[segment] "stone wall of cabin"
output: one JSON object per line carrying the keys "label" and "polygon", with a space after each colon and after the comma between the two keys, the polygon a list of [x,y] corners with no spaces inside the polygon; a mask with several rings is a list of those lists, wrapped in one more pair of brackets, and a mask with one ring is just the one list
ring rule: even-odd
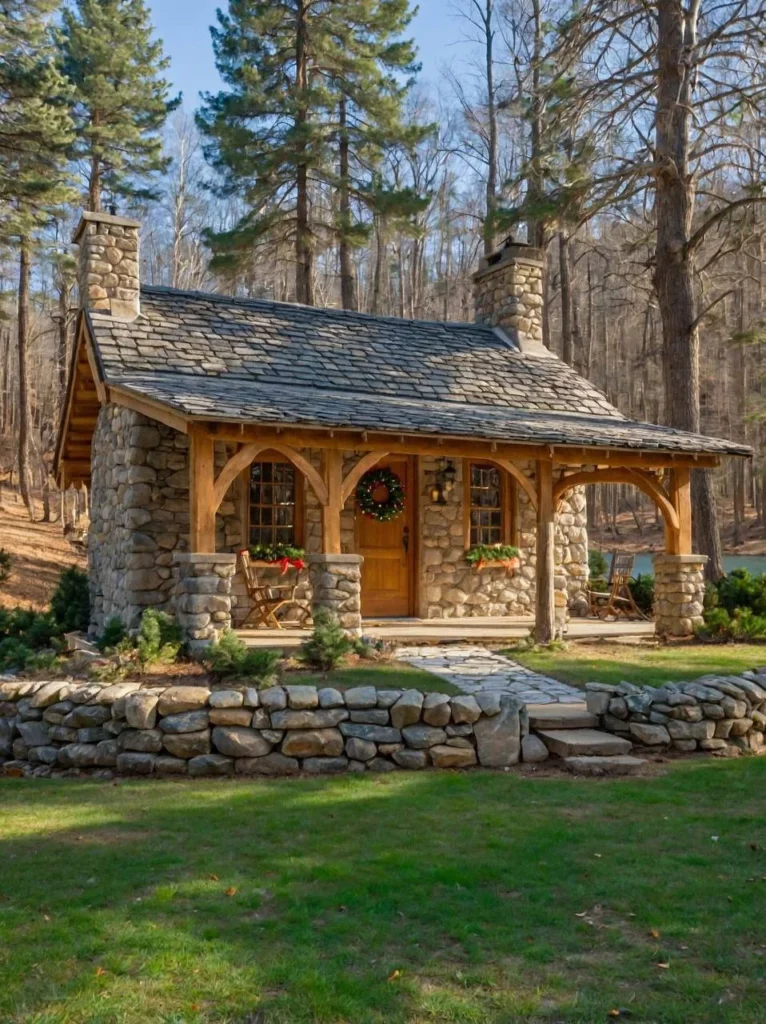
{"label": "stone wall of cabin", "polygon": [[[188,438],[173,429],[126,408],[110,404],[101,408],[92,446],[91,512],[88,539],[89,574],[92,612],[91,630],[98,634],[111,617],[120,618],[130,630],[138,625],[144,608],[151,607],[172,612],[177,579],[173,553],[188,551],[189,511]],[[236,497],[232,490],[222,505],[217,520],[217,550],[232,551],[242,542],[242,524]],[[223,446],[216,453],[216,461],[221,466],[228,456]]]}
{"label": "stone wall of cabin", "polygon": [[[136,627],[146,606],[172,611],[178,576],[173,554],[188,551],[189,509],[188,437],[123,406],[107,405],[100,412],[93,445],[89,554],[93,633],[100,632],[111,617],[120,617],[129,629]],[[523,489],[518,490],[518,532],[521,566],[511,573],[499,568],[474,569],[465,560],[464,463],[456,459],[457,481],[444,506],[431,503],[429,493],[436,461],[425,457],[419,461],[420,562],[419,614],[425,618],[520,615],[534,613],[535,569],[535,513]],[[556,588],[576,614],[581,610],[587,585],[587,538],[584,494],[574,493],[558,515]],[[234,482],[217,516],[216,551],[235,552],[247,543],[246,499],[240,479]],[[318,500],[304,478],[305,547],[308,554],[321,553],[321,514]],[[251,610],[243,579],[238,572],[232,583],[232,619],[237,627]],[[353,495],[342,512],[341,537],[343,553],[355,552],[355,512]],[[299,623],[311,608],[307,570],[299,576],[296,605],[284,617]],[[306,448],[302,453],[318,469],[321,464],[321,451]],[[222,443],[216,447],[216,464],[222,466],[230,453]],[[350,452],[344,456],[344,475],[362,453]],[[278,579],[279,568],[264,571]],[[532,473],[531,462],[523,471]]]}

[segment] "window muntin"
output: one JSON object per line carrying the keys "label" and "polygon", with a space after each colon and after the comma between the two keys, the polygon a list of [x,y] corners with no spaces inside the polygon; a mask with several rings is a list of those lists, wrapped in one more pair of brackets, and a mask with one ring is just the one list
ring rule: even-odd
{"label": "window muntin", "polygon": [[298,545],[297,500],[297,471],[290,462],[258,461],[251,464],[249,483],[249,544],[254,545]]}

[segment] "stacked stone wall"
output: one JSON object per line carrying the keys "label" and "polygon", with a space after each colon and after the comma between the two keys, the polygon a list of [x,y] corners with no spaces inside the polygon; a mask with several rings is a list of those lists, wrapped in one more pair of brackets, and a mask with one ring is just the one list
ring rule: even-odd
{"label": "stacked stone wall", "polygon": [[[173,555],[188,550],[189,516],[189,492],[188,437],[137,412],[109,403],[100,410],[92,447],[91,515],[88,539],[89,571],[93,633],[99,633],[110,618],[119,617],[130,630],[136,627],[146,606],[172,612],[177,579]],[[233,550],[242,542],[242,526],[236,489],[231,490],[222,504],[216,522],[216,547],[223,551]],[[215,458],[220,468],[228,456],[225,449],[218,445]]]}
{"label": "stacked stone wall", "polygon": [[589,683],[586,688],[587,710],[600,716],[601,725],[605,730],[628,738],[635,744],[688,752],[699,750],[711,752],[720,756],[737,756],[742,753],[766,754],[766,673],[746,672],[739,676],[706,675],[688,683],[666,683],[659,687],[639,687],[627,682],[616,685]]}
{"label": "stacked stone wall", "polygon": [[345,691],[302,685],[273,686],[268,688],[184,686],[143,688],[137,683],[111,684],[0,680],[0,759],[6,774],[45,775],[85,771],[129,775],[283,775],[435,768],[508,767],[520,760],[522,739],[528,734],[528,720],[524,703],[511,696],[490,691],[451,698],[442,694],[357,687]]}

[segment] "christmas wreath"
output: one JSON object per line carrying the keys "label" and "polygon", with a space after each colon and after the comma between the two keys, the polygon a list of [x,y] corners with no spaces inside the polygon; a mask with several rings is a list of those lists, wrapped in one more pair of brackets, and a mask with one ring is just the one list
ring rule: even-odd
{"label": "christmas wreath", "polygon": [[[402,480],[389,468],[382,467],[370,470],[363,475],[357,486],[355,494],[357,505],[364,515],[382,522],[390,521],[398,517],[405,509],[405,490]],[[384,488],[387,493],[383,500],[377,499],[374,494]]]}

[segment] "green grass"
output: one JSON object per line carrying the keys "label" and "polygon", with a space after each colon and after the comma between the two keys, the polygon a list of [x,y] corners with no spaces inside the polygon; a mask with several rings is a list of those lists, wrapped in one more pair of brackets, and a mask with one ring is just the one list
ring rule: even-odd
{"label": "green grass", "polygon": [[342,667],[326,674],[301,672],[284,674],[283,682],[313,684],[319,686],[332,686],[342,690],[352,687],[369,685],[382,689],[415,689],[425,692],[436,692],[454,695],[462,692],[455,686],[433,674],[413,667],[401,662],[394,663],[377,663]]}
{"label": "green grass", "polygon": [[248,782],[92,782],[0,779],[0,1020],[5,1024],[580,1024],[606,1022],[611,1009],[628,1008],[632,1024],[758,1024],[766,1006],[766,821],[763,812],[766,760],[674,762],[663,777],[605,781],[486,772],[405,774]]}
{"label": "green grass", "polygon": [[602,642],[603,643],[569,644],[563,649],[528,651],[510,649],[502,653],[528,667],[567,682],[579,685],[592,681],[607,683],[632,682],[638,685],[660,685],[665,682],[690,680],[709,673],[734,674],[766,664],[766,646],[742,644],[719,645],[639,646]]}

